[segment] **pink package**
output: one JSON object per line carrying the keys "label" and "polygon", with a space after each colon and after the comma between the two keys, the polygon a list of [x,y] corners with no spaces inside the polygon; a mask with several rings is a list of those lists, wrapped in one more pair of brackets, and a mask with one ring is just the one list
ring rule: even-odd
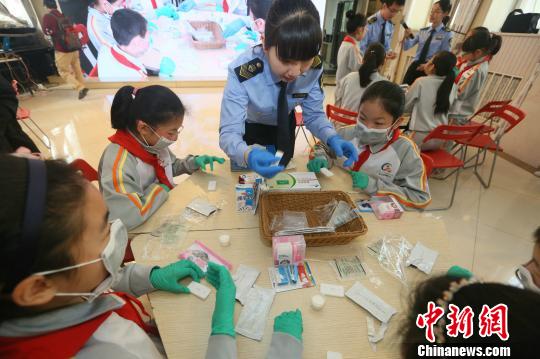
{"label": "pink package", "polygon": [[373,211],[377,219],[383,220],[390,219],[396,219],[400,218],[404,211],[400,204],[391,196],[382,196],[380,197],[374,197],[370,200],[370,204]]}
{"label": "pink package", "polygon": [[232,264],[199,241],[195,241],[188,249],[184,251],[179,254],[179,258],[189,260],[193,262],[199,266],[203,272],[206,272],[209,261],[222,265],[226,267],[230,270],[232,270]]}
{"label": "pink package", "polygon": [[305,257],[306,245],[305,240],[303,235],[296,235],[294,236],[278,236],[272,238],[272,243],[274,263],[274,266],[283,265],[297,264],[304,261]]}

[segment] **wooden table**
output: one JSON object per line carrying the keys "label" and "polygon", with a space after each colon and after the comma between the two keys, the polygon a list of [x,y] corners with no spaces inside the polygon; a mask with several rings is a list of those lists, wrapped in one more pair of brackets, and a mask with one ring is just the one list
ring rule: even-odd
{"label": "wooden table", "polygon": [[[398,280],[386,272],[366,250],[366,245],[386,234],[401,234],[414,245],[418,241],[440,253],[432,273],[442,273],[453,263],[449,256],[446,230],[442,221],[421,213],[407,211],[400,220],[379,221],[371,214],[365,214],[364,218],[369,228],[367,234],[346,245],[327,247],[308,247],[307,254],[317,283],[316,287],[277,294],[271,309],[262,343],[237,335],[237,342],[239,358],[264,358],[271,339],[274,317],[286,310],[301,309],[304,323],[304,358],[326,358],[326,351],[340,351],[345,358],[399,358],[399,339],[396,334],[401,322],[402,310],[407,303],[409,289]],[[239,264],[252,266],[262,271],[255,285],[267,288],[271,287],[267,269],[272,266],[271,248],[265,245],[261,240],[257,223],[258,216],[252,217],[222,211],[199,228],[192,230],[174,246],[161,246],[159,238],[146,234],[137,236],[131,244],[138,263],[163,265],[176,260],[179,252],[198,239],[234,264],[233,273]],[[179,295],[163,292],[150,293],[150,300],[167,354],[171,358],[203,358],[206,350],[215,298],[213,293],[205,302],[191,295]],[[384,339],[378,343],[376,353],[372,350],[367,338],[366,311],[346,298],[327,297],[326,304],[322,311],[317,312],[310,308],[310,298],[319,291],[320,282],[344,285],[348,290],[355,281],[339,281],[328,261],[336,256],[361,255],[371,274],[359,281],[400,312],[390,321],[390,327]],[[206,183],[209,175],[192,175],[192,182],[183,183],[171,192],[171,197],[162,210],[182,207],[174,192],[190,193]],[[350,188],[346,178],[335,169],[336,177],[320,179],[324,189],[340,187]],[[217,171],[218,189],[224,193],[232,190],[234,176]],[[427,276],[415,268],[406,268],[409,288]],[[218,236],[225,233],[231,235],[231,246],[219,247]],[[243,307],[237,302],[235,314],[236,321]],[[148,253],[153,253],[154,259],[149,258]]]}

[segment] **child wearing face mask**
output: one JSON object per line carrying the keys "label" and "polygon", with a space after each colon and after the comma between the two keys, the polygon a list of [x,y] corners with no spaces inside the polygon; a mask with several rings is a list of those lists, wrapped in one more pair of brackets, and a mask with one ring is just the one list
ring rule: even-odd
{"label": "child wearing face mask", "polygon": [[540,293],[540,227],[538,227],[534,234],[534,245],[533,249],[532,258],[526,263],[518,267],[515,272],[515,277],[510,278],[509,284],[522,288],[528,289],[538,293]]}
{"label": "child wearing face mask", "polygon": [[[53,160],[45,161],[2,155],[0,159],[0,194],[9,204],[0,208],[0,358],[69,358],[73,357],[104,358],[162,358],[166,357],[158,332],[137,297],[157,289],[175,293],[190,293],[189,289],[177,281],[189,277],[198,282],[204,277],[216,290],[216,299],[207,351],[207,358],[237,358],[234,319],[236,287],[229,272],[225,267],[210,262],[206,275],[193,262],[182,260],[163,267],[132,264],[120,267],[127,244],[127,230],[119,219],[109,223],[109,214],[105,203],[97,189],[63,161]],[[302,342],[302,321],[300,311],[283,313],[276,318],[269,358],[278,358],[276,348],[287,344],[286,340]],[[280,357],[293,358],[293,351],[285,349]]]}
{"label": "child wearing face mask", "polygon": [[484,27],[476,27],[467,36],[462,46],[462,54],[457,63],[458,73],[455,80],[458,90],[457,100],[452,105],[449,112],[449,118],[459,124],[465,124],[469,118],[475,111],[480,97],[480,93],[487,79],[489,62],[498,52],[502,45],[502,40],[501,36],[490,33],[488,29]]}
{"label": "child wearing face mask", "polygon": [[416,208],[422,208],[428,205],[431,200],[424,166],[418,149],[412,140],[400,134],[399,126],[404,107],[405,100],[403,91],[398,85],[387,81],[379,81],[370,85],[365,91],[360,101],[357,124],[341,128],[337,131],[344,139],[352,142],[360,154],[351,167],[345,166],[328,147],[321,144],[316,145],[311,159],[308,163],[308,170],[318,173],[322,167],[329,168],[336,163],[348,171],[351,176],[353,188],[362,190],[370,195],[390,195],[396,198],[403,205]]}
{"label": "child wearing face mask", "polygon": [[177,139],[181,131],[185,110],[178,96],[168,88],[157,85],[137,89],[131,86],[125,86],[119,89],[114,98],[111,110],[111,125],[117,132],[109,138],[111,142],[104,151],[99,164],[99,180],[100,188],[111,214],[111,219],[121,219],[129,230],[143,223],[167,200],[169,191],[175,187],[173,177],[183,174],[191,174],[200,169],[206,170],[206,164],[213,170],[214,162],[224,163],[224,159],[205,155],[199,156],[190,155],[184,159],[177,159],[169,148]]}

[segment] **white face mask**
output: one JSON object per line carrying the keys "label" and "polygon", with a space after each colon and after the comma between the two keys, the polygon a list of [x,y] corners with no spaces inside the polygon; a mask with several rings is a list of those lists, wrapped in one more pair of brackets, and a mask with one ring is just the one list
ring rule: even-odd
{"label": "white face mask", "polygon": [[171,140],[170,140],[156,133],[152,127],[148,126],[155,135],[159,137],[159,139],[157,143],[151,146],[148,143],[145,138],[141,132],[141,137],[142,137],[145,143],[145,149],[149,151],[150,152],[155,153],[164,150],[176,142]]}
{"label": "white face mask", "polygon": [[58,269],[33,273],[36,275],[48,275],[77,268],[102,261],[109,275],[106,279],[97,286],[92,292],[82,293],[69,293],[57,292],[55,296],[80,296],[90,302],[117,283],[119,279],[119,270],[123,260],[128,240],[127,230],[121,220],[117,219],[111,223],[111,232],[108,244],[104,249],[99,258],[86,262]]}
{"label": "white face mask", "polygon": [[531,290],[535,292],[540,293],[540,289],[535,283],[529,270],[523,266],[521,264],[517,269],[515,275],[516,273],[516,276],[523,285],[524,288],[527,289]]}
{"label": "white face mask", "polygon": [[374,145],[384,143],[390,140],[391,134],[393,131],[392,126],[388,128],[382,129],[376,129],[368,128],[360,119],[357,122],[356,128],[359,141],[360,144],[369,145]]}

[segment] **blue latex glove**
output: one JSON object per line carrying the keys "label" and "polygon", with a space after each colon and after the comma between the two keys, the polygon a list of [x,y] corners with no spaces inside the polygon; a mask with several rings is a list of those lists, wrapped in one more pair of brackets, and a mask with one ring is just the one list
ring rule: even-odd
{"label": "blue latex glove", "polygon": [[344,156],[348,158],[347,159],[342,166],[347,167],[352,166],[354,162],[358,159],[358,151],[351,142],[343,140],[339,135],[335,135],[328,139],[327,143],[330,148],[334,151],[337,157],[340,157]]}
{"label": "blue latex glove", "polygon": [[234,316],[236,289],[234,282],[228,269],[225,267],[209,261],[208,265],[207,276],[206,278],[209,283],[216,288],[216,303],[212,318],[212,328],[211,335],[227,334],[235,338]]}
{"label": "blue latex glove", "polygon": [[160,68],[159,75],[164,76],[168,76],[170,77],[174,73],[176,66],[175,62],[169,57],[163,57],[160,64]]}
{"label": "blue latex glove", "polygon": [[249,153],[248,160],[248,164],[249,168],[253,170],[262,176],[266,178],[271,178],[280,172],[284,170],[284,166],[279,165],[274,167],[273,163],[277,161],[278,159],[268,151],[257,148],[255,148]]}
{"label": "blue latex glove", "polygon": [[224,38],[230,37],[231,36],[235,34],[242,29],[246,25],[243,19],[239,18],[232,22],[227,25],[223,31],[223,34]]}
{"label": "blue latex glove", "polygon": [[204,276],[204,274],[200,268],[194,263],[188,260],[181,260],[174,263],[172,263],[162,268],[158,267],[153,268],[150,273],[150,281],[153,287],[157,289],[175,293],[190,293],[190,290],[177,282],[189,276],[198,283]]}
{"label": "blue latex glove", "polygon": [[171,5],[167,5],[155,10],[155,13],[158,18],[161,16],[165,16],[170,18],[174,20],[178,20],[179,16],[176,11]]}
{"label": "blue latex glove", "polygon": [[185,0],[187,1],[183,1],[179,6],[178,9],[183,12],[187,12],[193,9],[196,5],[196,4],[194,0]]}
{"label": "blue latex glove", "polygon": [[274,332],[279,332],[291,335],[300,341],[302,341],[303,325],[301,311],[298,309],[295,311],[284,312],[275,318],[274,325]]}

